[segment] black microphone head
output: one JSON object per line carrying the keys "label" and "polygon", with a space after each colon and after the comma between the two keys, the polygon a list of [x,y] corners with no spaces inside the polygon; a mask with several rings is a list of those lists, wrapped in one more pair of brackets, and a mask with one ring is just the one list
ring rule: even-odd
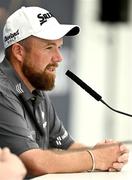
{"label": "black microphone head", "polygon": [[91,88],[78,77],[69,70],[65,73],[65,74],[75,82],[87,92],[98,101],[99,101],[103,98]]}

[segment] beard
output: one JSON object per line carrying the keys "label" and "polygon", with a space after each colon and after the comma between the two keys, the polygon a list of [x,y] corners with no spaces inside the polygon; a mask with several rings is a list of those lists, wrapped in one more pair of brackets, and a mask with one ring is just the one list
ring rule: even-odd
{"label": "beard", "polygon": [[55,84],[55,74],[47,72],[46,69],[50,68],[51,67],[56,67],[59,65],[56,63],[47,65],[45,69],[43,70],[45,71],[39,72],[35,71],[35,67],[31,67],[31,66],[25,63],[25,60],[23,64],[22,70],[24,74],[33,87],[35,87],[35,89],[40,90],[46,90],[44,91],[52,90],[54,88]]}

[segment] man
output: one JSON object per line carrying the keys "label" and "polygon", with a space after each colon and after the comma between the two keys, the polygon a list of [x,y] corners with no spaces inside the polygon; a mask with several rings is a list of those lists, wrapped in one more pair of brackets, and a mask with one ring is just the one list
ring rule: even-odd
{"label": "man", "polygon": [[56,75],[55,71],[62,59],[60,49],[63,44],[63,37],[75,35],[79,33],[79,26],[59,24],[53,15],[46,10],[38,7],[22,7],[9,17],[4,27],[3,36],[5,51],[5,58],[0,67],[0,112],[1,116],[0,121],[0,147],[8,146],[12,152],[18,155],[24,163],[28,171],[28,175],[33,176],[37,176],[48,173],[77,172],[96,170],[111,171],[120,171],[125,163],[128,161],[128,150],[125,145],[120,144],[120,143],[108,140],[95,145],[91,150],[87,147],[74,141],[64,127],[62,123],[59,119],[56,112],[45,91],[53,89]]}
{"label": "man", "polygon": [[21,180],[25,177],[26,173],[26,170],[22,162],[21,161],[16,155],[12,154],[8,148],[2,148],[4,149],[0,149],[0,179],[3,180]]}

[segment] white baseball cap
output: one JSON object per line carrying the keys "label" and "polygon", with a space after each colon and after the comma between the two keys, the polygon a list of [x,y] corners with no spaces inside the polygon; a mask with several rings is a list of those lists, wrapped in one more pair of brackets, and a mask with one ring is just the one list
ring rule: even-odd
{"label": "white baseball cap", "polygon": [[55,40],[61,38],[65,36],[73,36],[78,34],[80,30],[79,26],[75,25],[64,24],[60,24],[52,14],[46,10],[42,8],[38,7],[32,7],[34,6],[30,7],[22,7],[16,11],[10,16],[8,18],[4,27],[3,32],[3,36],[4,48],[6,48],[17,42],[18,42],[32,35],[37,37],[40,38],[50,40]]}

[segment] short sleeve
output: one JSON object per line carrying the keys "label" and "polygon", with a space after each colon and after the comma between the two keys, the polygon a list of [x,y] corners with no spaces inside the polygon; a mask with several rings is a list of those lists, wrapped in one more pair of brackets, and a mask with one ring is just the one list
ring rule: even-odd
{"label": "short sleeve", "polygon": [[0,147],[9,147],[12,152],[18,155],[25,151],[29,150],[30,149],[34,149],[39,148],[38,145],[32,137],[30,130],[29,130],[26,122],[23,115],[23,110],[20,104],[19,105],[19,100],[17,103],[16,99],[10,98],[5,96],[4,97],[2,93],[0,95]]}

